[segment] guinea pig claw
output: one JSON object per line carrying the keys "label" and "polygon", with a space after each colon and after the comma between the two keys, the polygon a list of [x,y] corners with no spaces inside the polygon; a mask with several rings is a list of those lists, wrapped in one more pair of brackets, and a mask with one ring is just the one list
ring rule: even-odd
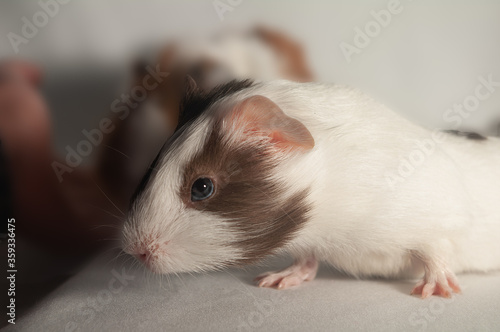
{"label": "guinea pig claw", "polygon": [[462,293],[456,277],[452,272],[448,271],[444,271],[436,272],[426,271],[424,278],[415,286],[411,292],[411,295],[421,295],[422,299],[428,298],[433,295],[435,295],[447,298],[451,298],[453,293]]}
{"label": "guinea pig claw", "polygon": [[279,290],[286,289],[302,284],[305,281],[309,281],[314,279],[316,275],[318,267],[318,262],[312,257],[310,258],[296,261],[293,265],[279,272],[270,272],[262,274],[255,278],[255,281],[258,281],[258,287],[274,287]]}

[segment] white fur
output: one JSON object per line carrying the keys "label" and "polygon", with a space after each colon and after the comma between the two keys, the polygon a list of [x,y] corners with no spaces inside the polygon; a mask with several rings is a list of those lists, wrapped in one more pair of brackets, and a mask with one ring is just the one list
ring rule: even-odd
{"label": "white fur", "polygon": [[287,182],[299,190],[308,186],[312,188],[310,199],[314,207],[311,220],[299,235],[285,250],[297,257],[311,255],[353,275],[400,276],[422,261],[430,261],[456,272],[471,271],[485,271],[500,268],[500,139],[494,138],[477,142],[446,134],[415,172],[393,187],[387,180],[388,172],[397,173],[400,162],[418,148],[417,142],[431,139],[431,132],[415,125],[358,91],[348,88],[318,83],[300,84],[283,81],[277,81],[259,85],[232,98],[231,104],[252,95],[263,95],[274,101],[288,115],[303,122],[314,137],[316,145],[313,150],[304,155],[293,158],[281,166],[275,176],[288,178]]}
{"label": "white fur", "polygon": [[161,158],[156,167],[157,173],[152,176],[150,183],[134,205],[123,230],[123,247],[126,252],[137,255],[143,252],[149,252],[153,254],[148,263],[149,268],[157,273],[200,272],[224,267],[225,262],[244,256],[236,249],[229,246],[230,242],[235,236],[226,223],[219,217],[193,209],[186,209],[180,199],[179,193],[181,185],[182,171],[185,166],[202,147],[208,133],[210,119],[200,118],[197,122],[180,135],[169,152]]}
{"label": "white fur", "polygon": [[417,143],[431,138],[431,132],[414,125],[362,93],[349,88],[317,83],[299,84],[281,80],[257,85],[218,102],[177,140],[178,146],[160,161],[158,174],[136,205],[124,231],[126,244],[140,243],[155,237],[154,244],[168,242],[165,253],[152,268],[160,272],[196,271],[219,267],[226,258],[244,257],[244,253],[226,244],[238,237],[220,217],[182,206],[178,194],[183,166],[202,148],[215,114],[228,109],[249,96],[262,95],[272,100],[288,115],[301,121],[311,133],[315,141],[315,147],[306,153],[293,155],[279,166],[274,177],[291,185],[290,195],[305,188],[311,187],[309,199],[313,207],[310,220],[295,238],[283,250],[298,258],[313,256],[355,276],[375,275],[384,276],[400,276],[420,266],[422,261],[456,272],[500,269],[500,140],[496,138],[476,142],[446,134],[424,161],[412,174],[394,186],[387,181],[387,173],[397,173],[400,162],[418,148]]}

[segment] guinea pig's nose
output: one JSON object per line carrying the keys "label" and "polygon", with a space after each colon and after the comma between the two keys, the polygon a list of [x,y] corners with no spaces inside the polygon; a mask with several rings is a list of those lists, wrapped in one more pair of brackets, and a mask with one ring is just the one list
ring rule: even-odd
{"label": "guinea pig's nose", "polygon": [[166,252],[165,246],[166,247],[168,243],[168,240],[167,242],[159,244],[141,245],[136,246],[133,251],[132,254],[134,256],[140,261],[144,263],[148,263],[149,262],[157,256],[160,256],[167,253]]}
{"label": "guinea pig's nose", "polygon": [[136,257],[141,261],[145,262],[147,260],[148,256],[148,254],[144,253],[139,253],[141,254],[137,254]]}
{"label": "guinea pig's nose", "polygon": [[153,256],[153,252],[147,249],[140,249],[133,253],[133,255],[135,258],[144,263],[147,263]]}

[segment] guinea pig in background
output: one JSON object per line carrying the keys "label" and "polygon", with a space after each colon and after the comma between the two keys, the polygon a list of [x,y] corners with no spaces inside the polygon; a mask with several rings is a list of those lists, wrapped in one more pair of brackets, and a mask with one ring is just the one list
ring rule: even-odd
{"label": "guinea pig in background", "polygon": [[[425,298],[434,294],[446,297],[461,290],[455,273],[500,269],[500,138],[429,131],[413,124],[357,90],[329,84],[311,83],[234,81],[207,91],[198,89],[193,80],[188,79],[175,133],[164,145],[135,195],[123,232],[123,249],[157,273],[198,272],[250,264],[279,253],[289,253],[296,261],[284,271],[265,273],[257,278],[261,287],[289,288],[314,278],[321,260],[353,276],[404,277],[422,277],[412,292]],[[394,182],[387,176],[398,169],[401,159],[411,154],[431,138],[438,143],[413,174]]]}
{"label": "guinea pig in background", "polygon": [[96,170],[102,187],[116,205],[123,211],[127,210],[133,193],[166,139],[171,136],[178,122],[178,111],[183,94],[183,83],[187,74],[193,77],[202,91],[209,91],[218,85],[237,79],[251,78],[256,80],[287,79],[299,82],[311,81],[313,77],[301,46],[285,34],[265,27],[243,28],[224,29],[206,38],[198,37],[184,38],[171,41],[160,50],[147,51],[137,60],[133,67],[131,89],[143,85],[144,79],[154,71],[162,73],[161,82],[155,82],[155,88],[148,91],[147,99],[132,107],[124,102],[114,108],[125,107],[124,113],[118,109],[113,118],[115,129],[112,134],[107,136],[98,153]]}

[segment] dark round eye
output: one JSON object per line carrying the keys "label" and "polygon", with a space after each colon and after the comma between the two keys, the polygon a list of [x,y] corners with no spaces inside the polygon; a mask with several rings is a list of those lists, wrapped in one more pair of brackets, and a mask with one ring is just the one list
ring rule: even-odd
{"label": "dark round eye", "polygon": [[191,190],[191,199],[193,202],[207,199],[208,198],[213,195],[214,191],[214,185],[211,179],[209,178],[198,178],[193,184]]}

